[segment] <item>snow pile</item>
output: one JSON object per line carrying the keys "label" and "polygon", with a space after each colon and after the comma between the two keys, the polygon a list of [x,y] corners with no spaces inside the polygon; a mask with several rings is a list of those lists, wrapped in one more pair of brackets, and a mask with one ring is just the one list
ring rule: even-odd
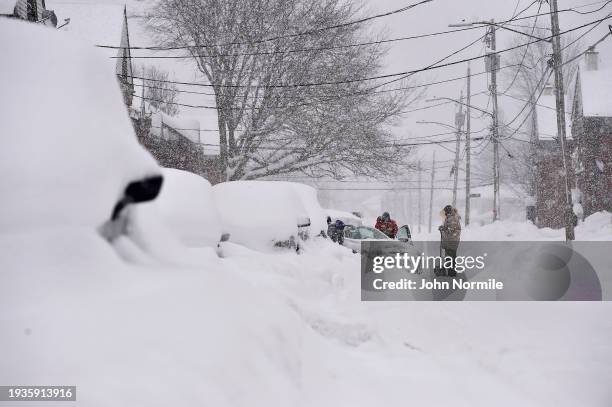
{"label": "snow pile", "polygon": [[[106,243],[93,235],[27,236],[27,245],[13,239],[0,239],[0,321],[3,325],[0,344],[7,353],[0,362],[0,381],[4,383],[42,383],[75,384],[78,389],[78,404],[82,406],[136,406],[199,405],[203,403],[217,406],[250,405],[256,400],[264,405],[293,405],[298,398],[299,385],[305,368],[315,370],[317,350],[309,350],[308,332],[295,313],[280,296],[254,287],[232,273],[221,273],[218,267],[209,267],[207,271],[182,268],[137,268],[123,266]],[[54,262],[44,263],[49,252],[58,254]],[[183,386],[189,389],[177,393],[176,389]]]}
{"label": "snow pile", "polygon": [[224,230],[231,234],[231,241],[253,248],[265,250],[270,248],[275,241],[284,241],[292,237],[297,238],[298,225],[309,216],[296,190],[287,184],[264,181],[235,181],[222,183],[213,186],[213,196],[217,207],[220,213]]}
{"label": "snow pile", "polygon": [[593,214],[588,217],[576,227],[576,236],[577,240],[602,241],[607,241],[612,240],[612,213],[603,211]]}
{"label": "snow pile", "polygon": [[216,247],[222,233],[222,228],[220,216],[213,199],[212,187],[207,180],[193,173],[175,169],[163,168],[164,183],[159,195],[155,201],[138,205],[134,211],[143,213],[143,222],[149,223],[161,219],[170,233],[174,234],[186,247]]}
{"label": "snow pile", "polygon": [[[565,233],[564,229],[539,228],[530,222],[505,220],[482,225],[473,222],[468,228],[463,227],[461,239],[465,241],[556,241],[565,240]],[[576,241],[607,241],[612,240],[612,214],[608,212],[599,212],[588,217],[575,228]],[[427,241],[439,241],[440,237],[437,228],[441,222],[434,223],[432,232],[413,233],[414,240]]]}
{"label": "snow pile", "polygon": [[[104,57],[93,48],[73,41],[66,33],[22,21],[4,19],[0,25],[0,47],[3,51],[3,73],[0,77],[0,108],[2,123],[0,158],[0,195],[2,199],[2,210],[0,214],[0,229],[4,232],[46,227],[98,227],[110,217],[112,210],[128,183],[159,172],[157,165],[151,156],[138,144],[115,76],[104,65]],[[35,62],[26,56],[35,56]]]}

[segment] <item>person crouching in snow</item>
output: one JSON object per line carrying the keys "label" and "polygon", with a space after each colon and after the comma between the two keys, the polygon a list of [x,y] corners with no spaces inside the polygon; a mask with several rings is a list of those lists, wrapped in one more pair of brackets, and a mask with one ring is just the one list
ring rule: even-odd
{"label": "person crouching in snow", "polygon": [[443,218],[443,224],[438,228],[441,233],[441,247],[445,252],[445,257],[452,257],[452,267],[447,270],[449,276],[456,276],[455,264],[455,260],[457,256],[457,250],[460,242],[461,228],[461,218],[456,208],[455,208],[450,205],[446,205],[440,214]]}
{"label": "person crouching in snow", "polygon": [[384,212],[379,218],[378,216],[375,228],[383,233],[389,237],[393,239],[397,236],[398,228],[397,224],[394,220],[390,218],[390,214],[388,212]]}

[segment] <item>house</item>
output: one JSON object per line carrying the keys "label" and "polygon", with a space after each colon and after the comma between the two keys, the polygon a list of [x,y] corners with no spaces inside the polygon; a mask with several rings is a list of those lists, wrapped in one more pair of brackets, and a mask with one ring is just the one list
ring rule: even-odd
{"label": "house", "polygon": [[37,23],[39,23],[55,27],[57,26],[57,17],[53,10],[48,10],[46,7],[45,0],[0,0],[0,16],[12,18],[17,18]]}
{"label": "house", "polygon": [[[117,75],[134,128],[140,142],[159,162],[162,166],[190,171],[200,175],[208,176],[212,173],[206,170],[214,156],[218,156],[218,140],[216,155],[213,147],[201,138],[200,125],[198,121],[174,117],[161,113],[151,113],[143,96],[134,94],[135,85],[140,87],[143,81],[139,78],[134,79],[132,60],[130,49],[130,35],[126,7],[122,5],[58,0],[46,0],[53,7],[60,19],[70,18],[70,23],[61,29],[75,35],[92,45],[102,45],[97,49],[108,56],[109,68]],[[133,103],[134,96],[140,96],[140,107]]]}
{"label": "house", "polygon": [[179,169],[195,173],[208,178],[212,177],[210,165],[218,155],[217,148],[202,140],[199,121],[169,116],[161,112],[142,115],[132,117],[141,144],[157,159],[161,166]]}
{"label": "house", "polygon": [[[537,127],[533,142],[535,149],[535,206],[530,217],[535,217],[535,223],[540,227],[561,228],[565,225],[566,191],[565,176],[561,146],[558,135],[556,101],[556,96],[554,86],[546,85],[536,107]],[[571,155],[574,143],[572,139],[571,116],[566,113],[566,133],[567,147]],[[568,106],[566,96],[566,111]]]}
{"label": "house", "polygon": [[60,20],[69,19],[69,23],[60,29],[70,33],[93,45],[104,45],[119,48],[104,48],[100,50],[108,55],[109,69],[113,70],[118,77],[124,97],[124,101],[127,106],[131,106],[134,90],[132,62],[130,47],[129,31],[126,7],[121,5],[92,2],[66,2],[59,0],[47,0],[47,4],[52,7]]}
{"label": "house", "polygon": [[575,153],[577,186],[581,196],[581,200],[584,217],[603,210],[612,211],[612,69],[601,66],[599,53],[591,47],[586,54],[577,74],[574,89],[574,100],[572,113],[573,132],[576,143],[576,149]]}

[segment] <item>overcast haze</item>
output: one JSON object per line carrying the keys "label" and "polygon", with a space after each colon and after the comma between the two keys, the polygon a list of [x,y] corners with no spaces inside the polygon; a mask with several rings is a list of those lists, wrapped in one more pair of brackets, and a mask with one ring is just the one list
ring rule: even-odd
{"label": "overcast haze", "polygon": [[[435,0],[402,13],[374,20],[374,29],[384,31],[387,38],[404,37],[449,30],[448,25],[454,23],[494,19],[499,22],[509,19],[515,12],[530,7],[522,13],[521,18],[537,14],[538,4],[529,0]],[[432,37],[389,43],[390,49],[384,65],[383,74],[391,74],[425,67],[458,50],[482,36],[486,31],[485,27],[467,31]],[[443,122],[452,125],[457,107],[452,103],[407,114],[393,130],[395,138],[404,140],[412,138],[417,142],[427,141],[426,137],[450,131],[442,126],[415,124],[418,120]],[[584,13],[605,6],[602,10],[586,15],[569,12],[560,13],[561,31],[567,30],[606,16],[612,11],[612,5],[603,1],[587,0],[559,0],[559,9],[576,8]],[[132,45],[155,45],[139,17],[155,0],[128,0],[127,5],[130,18],[130,34]],[[154,63],[171,72],[176,80],[187,81],[202,80],[190,59],[135,59],[135,65],[142,63]],[[420,108],[432,105],[424,100],[435,96],[457,98],[466,85],[465,79],[429,87],[424,98],[408,109]],[[416,85],[466,75],[467,64],[460,64],[417,74],[412,77]],[[379,0],[364,2],[363,16],[372,15],[400,8],[415,2],[412,0]],[[432,151],[436,150],[438,160],[450,160],[453,156],[454,143],[439,146],[431,145],[417,148],[413,157],[423,159],[430,166]],[[180,116],[197,118],[201,123],[201,129],[217,129],[216,111],[184,108]],[[347,209],[357,201],[363,201],[373,194],[347,191],[335,195],[336,201],[328,203]],[[522,108],[522,103],[502,96],[499,101],[502,118],[511,118]],[[449,62],[482,55],[485,48],[480,40],[473,45],[444,62]],[[598,39],[609,29],[607,20],[581,40],[581,51]],[[215,101],[203,95],[191,95],[182,93],[179,102],[212,105]],[[487,90],[487,74],[473,77],[471,94],[476,94]],[[502,50],[508,47],[514,33],[498,29],[497,49]],[[609,39],[598,47],[603,62],[612,60],[612,43]],[[472,98],[472,105],[487,108],[489,97],[486,93]],[[472,120],[472,130],[480,130],[490,126],[486,117]],[[472,62],[472,73],[484,72],[484,63],[481,59]],[[448,187],[452,177],[447,172],[439,175],[437,181]],[[218,142],[215,132],[201,132],[205,142]],[[538,26],[550,26],[550,15],[543,15],[538,20]],[[504,75],[500,75],[499,90],[505,90],[508,84],[504,82]],[[487,180],[474,176],[474,185],[486,184]],[[151,55],[150,51],[134,51],[133,56]],[[571,34],[575,37],[581,35],[591,27],[586,27]],[[550,7],[546,2],[541,5],[541,13],[547,13]],[[448,140],[451,136],[435,136],[433,140]],[[522,20],[519,24],[532,25],[532,20]],[[122,0],[106,0],[112,3],[123,4]],[[324,200],[330,197],[323,191],[321,196]],[[410,177],[414,174],[397,174],[401,177]],[[506,64],[502,53],[500,65]],[[482,116],[473,111],[472,116]],[[480,158],[474,155],[474,162]]]}
{"label": "overcast haze", "polygon": [[[531,4],[532,0],[436,0],[405,12],[374,20],[374,27],[385,32],[388,39],[449,30],[449,24],[465,21],[490,20],[503,21],[509,19],[516,10],[523,10]],[[485,27],[452,34],[390,43],[389,53],[385,63],[384,74],[401,72],[424,67],[461,48],[483,35]],[[394,131],[397,138],[420,137],[448,131],[440,126],[415,125],[416,120],[436,120],[452,124],[456,107],[450,104],[408,114]],[[155,1],[128,0],[127,4],[130,17],[130,32],[132,45],[153,44],[137,16]],[[199,77],[190,60],[148,60],[136,59],[134,64],[155,62],[173,73],[178,80],[192,80]],[[467,64],[461,64],[417,74],[413,77],[416,84],[442,80],[465,75]],[[612,11],[612,5],[607,5],[603,10],[587,16],[574,13],[560,13],[561,31],[604,17]],[[397,9],[415,2],[411,0],[365,0],[363,15],[370,15]],[[443,96],[457,98],[466,85],[464,80],[428,87],[427,97]],[[204,111],[185,108],[180,114],[200,119],[202,128],[216,128],[216,114],[212,111]],[[601,7],[606,2],[591,0],[559,0],[559,9],[578,7],[583,12]],[[480,41],[469,48],[450,58],[447,62],[481,55],[485,45]],[[582,40],[584,48],[598,39],[607,31],[607,23],[599,26]],[[520,108],[520,102],[504,99],[499,101],[503,115],[510,116]],[[472,78],[472,94],[486,91],[486,75]],[[505,49],[514,33],[498,30],[498,50]],[[442,159],[451,157],[451,153],[440,147],[422,147],[421,155],[430,157],[432,148],[437,149]],[[607,41],[599,46],[603,59],[612,59],[612,41]],[[180,100],[200,104],[210,104],[213,100],[203,100],[204,96],[182,95]],[[486,108],[488,95],[473,97],[472,104]],[[484,60],[472,61],[472,73],[484,71]],[[520,16],[523,17],[537,14],[538,4],[534,4]],[[551,18],[546,15],[539,18],[538,25],[548,26]],[[484,122],[473,121],[472,129],[480,129],[488,124]],[[410,108],[419,108],[431,104],[422,100]],[[549,12],[549,5],[543,2],[541,13]],[[135,51],[132,55],[147,55],[145,51]],[[500,89],[504,89],[503,75],[500,75]],[[587,27],[572,34],[579,35],[590,28]],[[122,0],[107,0],[106,2],[122,4]],[[528,25],[531,20],[522,20],[522,24]]]}

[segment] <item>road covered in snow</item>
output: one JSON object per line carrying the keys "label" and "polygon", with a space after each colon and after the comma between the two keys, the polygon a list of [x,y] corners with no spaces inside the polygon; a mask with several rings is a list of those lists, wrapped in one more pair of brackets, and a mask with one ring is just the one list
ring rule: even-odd
{"label": "road covered in snow", "polygon": [[[60,383],[77,384],[79,405],[301,405],[368,405],[372,403],[395,406],[426,401],[429,406],[450,403],[459,406],[543,406],[608,405],[612,360],[609,342],[611,305],[604,303],[368,303],[360,301],[359,255],[323,240],[310,242],[299,256],[289,252],[259,253],[240,246],[228,247],[226,258],[206,268],[128,267],[112,256],[111,250],[92,235],[74,235],[74,239],[59,241],[43,234],[28,237],[28,246],[2,240],[2,253],[25,251],[37,255],[16,265],[0,260],[2,274],[0,318],[3,325],[0,346],[11,351],[3,356],[0,383]],[[43,253],[72,253],[59,259]]]}

